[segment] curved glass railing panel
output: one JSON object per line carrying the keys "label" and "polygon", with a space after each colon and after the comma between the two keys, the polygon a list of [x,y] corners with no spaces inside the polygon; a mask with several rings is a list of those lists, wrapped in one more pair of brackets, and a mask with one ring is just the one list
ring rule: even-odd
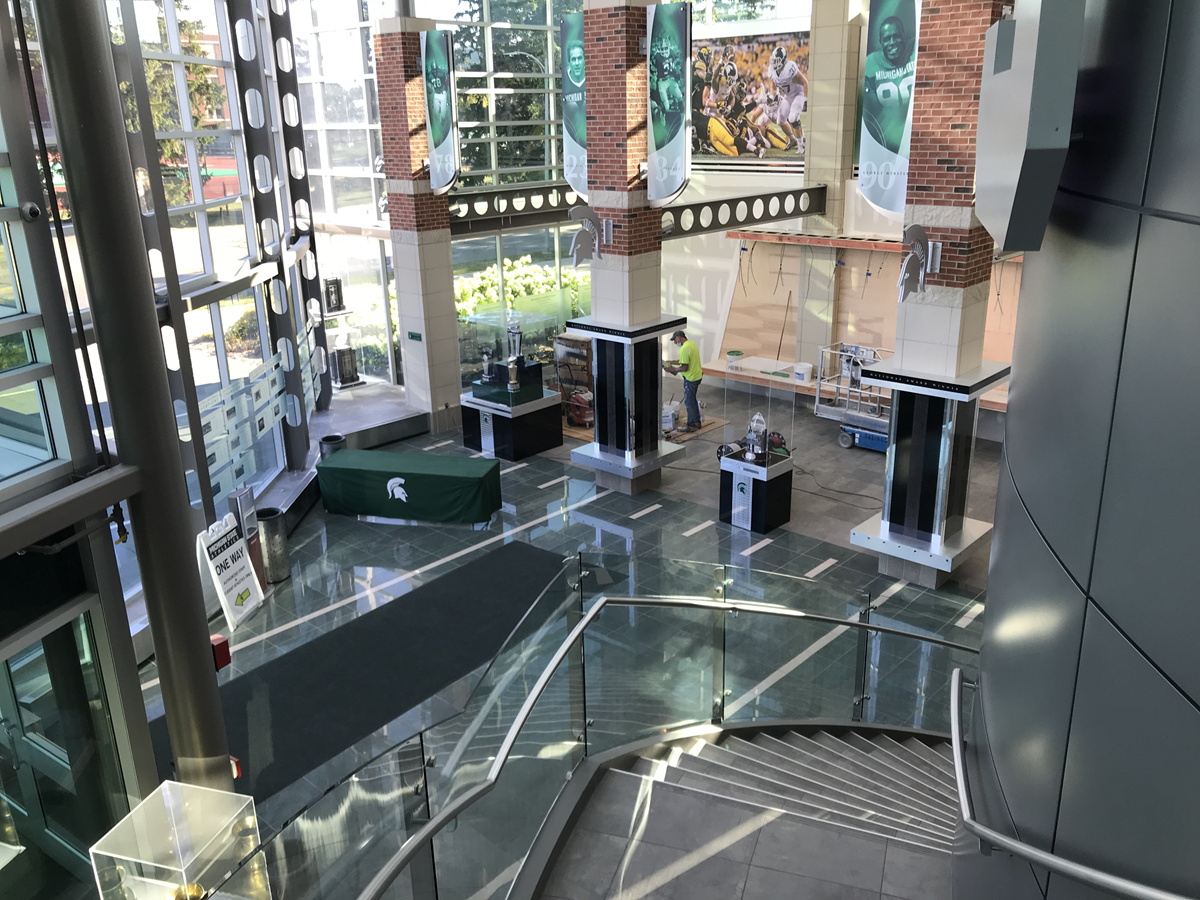
{"label": "curved glass railing panel", "polygon": [[855,701],[858,632],[850,626],[793,619],[772,619],[765,629],[763,616],[741,613],[725,615],[725,721],[740,722],[761,719],[853,719]]}
{"label": "curved glass railing panel", "polygon": [[584,633],[583,676],[588,725],[586,731],[587,753],[595,754],[656,733],[712,719],[714,703],[714,663],[720,664],[714,644],[714,623],[722,614],[706,610],[625,606],[618,599],[605,606]]}
{"label": "curved glass railing panel", "polygon": [[425,748],[430,763],[428,770],[430,812],[435,814],[456,796],[482,781],[529,690],[579,617],[579,597],[565,584],[545,592],[510,638],[474,691],[462,714],[425,731]]}
{"label": "curved glass railing panel", "polygon": [[438,833],[432,842],[438,899],[443,900],[498,900],[505,897],[545,817],[572,772],[584,756],[582,708],[580,702],[578,661],[567,660],[559,665],[516,742],[494,789],[461,812],[452,826]]}
{"label": "curved glass railing panel", "polygon": [[[254,900],[358,900],[362,897],[455,900],[505,897],[548,811],[581,759],[634,741],[694,725],[762,719],[814,719],[869,722],[947,732],[951,671],[958,665],[973,674],[977,650],[928,627],[934,620],[905,618],[903,604],[881,607],[886,599],[779,574],[696,562],[582,556],[548,586],[477,683],[461,715],[433,726],[372,761],[271,837],[219,888],[222,893]],[[385,891],[366,890],[381,871],[391,876],[400,867]]]}

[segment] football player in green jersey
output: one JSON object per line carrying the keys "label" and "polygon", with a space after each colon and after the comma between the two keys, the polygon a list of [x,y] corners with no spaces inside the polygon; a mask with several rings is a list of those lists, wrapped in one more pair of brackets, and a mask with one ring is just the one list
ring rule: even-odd
{"label": "football player in green jersey", "polygon": [[915,76],[914,46],[900,17],[892,16],[880,23],[878,38],[879,49],[868,55],[865,64],[863,115],[864,123],[872,137],[882,146],[895,153],[899,153],[903,139]]}

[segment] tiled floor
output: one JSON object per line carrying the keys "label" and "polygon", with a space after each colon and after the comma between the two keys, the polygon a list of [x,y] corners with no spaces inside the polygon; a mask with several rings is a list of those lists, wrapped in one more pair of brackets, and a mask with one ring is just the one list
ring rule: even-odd
{"label": "tiled floor", "polygon": [[[596,488],[593,472],[569,462],[570,441],[558,450],[518,463],[502,463],[503,510],[488,523],[479,526],[411,525],[365,521],[327,514],[318,503],[289,538],[293,578],[270,589],[265,606],[231,637],[232,665],[219,674],[220,682],[246,674],[260,664],[381,605],[510,540],[523,540],[570,557],[582,552],[591,571],[589,591],[648,595],[712,593],[715,565],[724,565],[728,598],[780,603],[843,618],[863,603],[863,591],[875,598],[888,594],[880,613],[896,624],[972,645],[979,644],[983,617],[962,618],[985,599],[986,558],[971,560],[955,580],[933,592],[877,575],[877,558],[849,547],[849,530],[879,508],[884,456],[865,450],[844,450],[836,445],[837,425],[808,415],[798,415],[792,453],[797,466],[791,522],[764,537],[717,523],[718,481],[716,450],[722,431],[687,442],[685,457],[664,472],[661,488],[632,497]],[[992,519],[999,451],[984,444],[977,452],[970,503],[972,516]],[[419,436],[386,449],[453,455],[468,453],[457,434]],[[143,669],[144,694],[149,715],[161,715],[162,706],[153,663]],[[766,573],[811,577],[808,582],[768,577]],[[313,791],[325,776],[314,775]]]}

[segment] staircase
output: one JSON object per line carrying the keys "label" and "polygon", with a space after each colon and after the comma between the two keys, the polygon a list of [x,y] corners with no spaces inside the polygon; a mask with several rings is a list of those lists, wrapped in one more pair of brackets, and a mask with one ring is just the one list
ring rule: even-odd
{"label": "staircase", "polygon": [[603,776],[548,878],[543,895],[548,900],[656,897],[733,897],[750,900],[795,896],[950,900],[950,852],[958,819],[950,746],[908,736],[814,733],[758,734],[749,740],[728,733],[715,743],[700,738],[637,758],[629,771],[611,770]]}

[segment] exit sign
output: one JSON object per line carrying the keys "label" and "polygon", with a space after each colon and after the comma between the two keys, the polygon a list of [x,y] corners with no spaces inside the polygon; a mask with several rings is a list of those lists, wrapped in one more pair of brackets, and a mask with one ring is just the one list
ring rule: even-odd
{"label": "exit sign", "polygon": [[408,331],[408,338],[412,340],[418,341],[422,341],[422,334],[418,332]]}

